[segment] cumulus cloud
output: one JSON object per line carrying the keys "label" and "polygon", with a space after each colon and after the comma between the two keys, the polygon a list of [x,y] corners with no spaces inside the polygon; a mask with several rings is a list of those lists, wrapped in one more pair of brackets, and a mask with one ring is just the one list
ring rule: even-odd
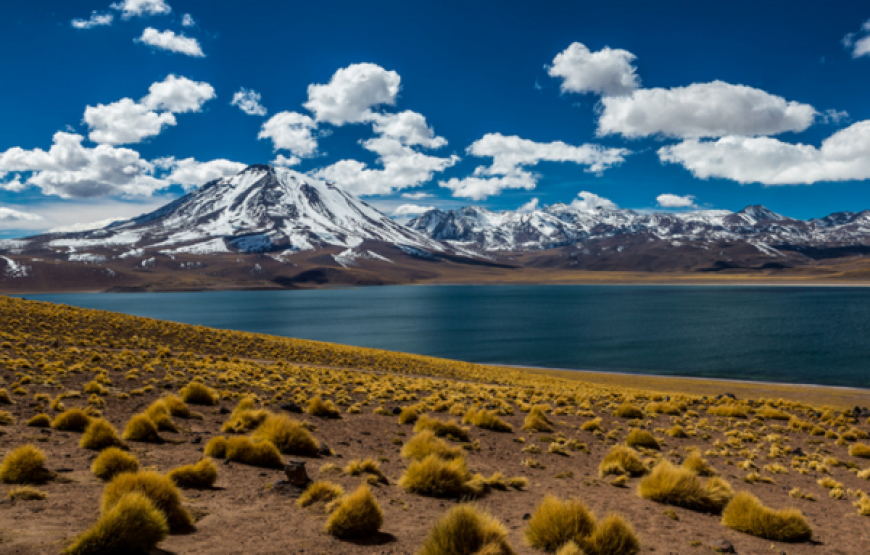
{"label": "cumulus cloud", "polygon": [[10,223],[12,228],[23,222],[31,222],[44,221],[43,217],[35,213],[25,212],[5,207],[0,207],[0,227],[8,228]]}
{"label": "cumulus cloud", "polygon": [[822,181],[870,180],[870,119],[854,124],[835,133],[823,141],[819,149],[811,145],[786,143],[773,138],[730,136],[713,141],[689,140],[659,149],[658,154],[662,162],[680,164],[699,178],[726,178],[742,184],[755,182],[767,185],[785,185],[810,184]]}
{"label": "cumulus cloud", "polygon": [[137,151],[105,145],[89,148],[82,146],[83,136],[64,132],[57,132],[53,138],[53,146],[47,151],[40,149],[26,150],[19,147],[12,148],[0,154],[0,179],[10,172],[30,172],[30,176],[24,181],[25,185],[39,187],[45,195],[55,195],[65,198],[82,198],[113,195],[146,196],[165,186],[165,182],[153,176],[154,165],[140,157]]}
{"label": "cumulus cloud", "polygon": [[169,174],[162,179],[168,183],[180,185],[187,191],[214,180],[235,175],[245,168],[245,164],[224,159],[217,159],[206,162],[198,162],[193,157],[179,160],[172,157],[166,157],[154,161],[155,165],[165,170],[170,170]]}
{"label": "cumulus cloud", "polygon": [[176,35],[172,30],[159,31],[151,27],[147,27],[139,38],[133,40],[159,49],[182,54],[193,57],[205,57],[205,56],[197,39],[180,34]]}
{"label": "cumulus cloud", "polygon": [[665,208],[687,208],[696,207],[695,198],[693,195],[680,196],[667,193],[659,195],[656,199],[659,206]]}
{"label": "cumulus cloud", "polygon": [[539,199],[536,197],[530,200],[519,207],[515,212],[522,213],[527,213],[535,211],[539,208]]}
{"label": "cumulus cloud", "polygon": [[123,0],[111,5],[112,8],[122,12],[122,19],[128,19],[135,16],[160,15],[164,15],[171,12],[171,7],[163,0]]}
{"label": "cumulus cloud", "polygon": [[482,200],[490,196],[500,194],[503,189],[535,189],[537,182],[537,176],[523,169],[543,161],[556,162],[569,162],[585,166],[587,171],[600,172],[622,162],[629,151],[625,149],[607,148],[596,145],[572,146],[560,141],[548,143],[539,143],[516,136],[505,136],[499,133],[492,133],[486,135],[467,148],[467,153],[479,157],[490,157],[494,160],[490,166],[480,166],[475,169],[473,176],[460,179],[456,177],[438,184],[453,191],[452,196]]}
{"label": "cumulus cloud", "polygon": [[300,158],[311,157],[316,153],[318,144],[314,132],[316,124],[311,117],[297,112],[289,112],[285,111],[274,115],[263,124],[258,135],[258,139],[270,139],[275,150],[288,150],[295,156]]}
{"label": "cumulus cloud", "polygon": [[424,116],[416,112],[407,110],[401,113],[389,114],[371,114],[371,119],[374,131],[381,135],[399,140],[403,144],[407,146],[419,145],[426,148],[439,148],[447,144],[446,138],[436,136],[433,130],[428,125]]}
{"label": "cumulus cloud", "polygon": [[99,104],[95,107],[89,106],[85,110],[84,121],[90,129],[89,139],[97,143],[115,145],[137,143],[149,137],[156,136],[167,126],[177,125],[173,113],[198,112],[204,103],[215,96],[213,87],[208,83],[192,81],[186,78],[169,75],[164,81],[153,83],[149,89],[149,93],[138,102],[128,98],[124,98],[108,105]]}
{"label": "cumulus cloud", "polygon": [[401,79],[397,72],[386,70],[378,65],[369,63],[359,63],[337,70],[328,84],[311,84],[308,88],[308,100],[303,106],[313,113],[317,122],[324,122],[336,125],[365,122],[372,116],[371,108],[381,105],[394,105],[400,86]]}
{"label": "cumulus cloud", "polygon": [[589,212],[594,212],[601,209],[610,210],[618,209],[618,205],[608,199],[587,191],[582,191],[577,194],[578,198],[573,200],[570,206],[577,210]]}
{"label": "cumulus cloud", "polygon": [[422,206],[411,204],[405,204],[400,206],[393,210],[392,215],[397,216],[403,216],[418,215],[436,209],[432,206]]}
{"label": "cumulus cloud", "polygon": [[862,26],[861,30],[856,33],[850,33],[845,36],[842,41],[845,47],[851,50],[852,57],[855,58],[870,55],[870,27],[870,20],[867,20]]}
{"label": "cumulus cloud", "polygon": [[275,166],[290,167],[297,165],[301,162],[300,158],[296,156],[285,157],[283,154],[279,154],[269,163]]}
{"label": "cumulus cloud", "polygon": [[629,51],[606,47],[599,51],[593,53],[583,44],[576,42],[556,56],[548,70],[549,76],[562,79],[561,87],[562,93],[590,93],[611,96],[619,96],[629,94],[640,86],[640,81],[632,64],[637,57]]}
{"label": "cumulus cloud", "polygon": [[267,112],[266,108],[261,103],[261,94],[255,91],[242,88],[232,97],[231,105],[239,107],[245,113],[249,115],[265,116]]}
{"label": "cumulus cloud", "polygon": [[404,198],[416,200],[421,200],[421,199],[434,197],[434,195],[430,193],[420,192],[416,192],[414,193],[402,193],[401,197]]}
{"label": "cumulus cloud", "polygon": [[79,29],[89,29],[101,26],[108,26],[112,24],[114,17],[112,14],[104,13],[100,13],[96,11],[93,11],[89,19],[73,19],[71,22],[72,27]]}
{"label": "cumulus cloud", "polygon": [[182,21],[182,26],[186,27],[190,27],[195,26],[195,22],[191,15],[189,13],[185,13],[183,16]]}
{"label": "cumulus cloud", "polygon": [[812,106],[784,99],[755,88],[715,81],[668,89],[658,88],[636,90],[629,96],[601,98],[602,108],[597,131],[599,136],[620,134],[627,138],[637,138],[655,135],[683,138],[719,137],[729,135],[743,135],[747,136],[772,135],[790,131],[803,131],[813,123],[818,113]]}

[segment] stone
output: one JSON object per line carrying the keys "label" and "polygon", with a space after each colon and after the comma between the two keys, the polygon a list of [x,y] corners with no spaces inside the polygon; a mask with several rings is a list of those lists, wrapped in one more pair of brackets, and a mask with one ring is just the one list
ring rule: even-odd
{"label": "stone", "polygon": [[400,414],[402,409],[399,407],[393,407],[391,410],[392,414],[397,415],[399,415]]}
{"label": "stone", "polygon": [[330,456],[332,455],[332,451],[330,447],[329,446],[325,444],[321,444],[319,451],[319,455],[322,456]]}
{"label": "stone", "polygon": [[201,436],[197,436],[190,440],[190,443],[195,444],[199,444],[202,442],[202,438]]}
{"label": "stone", "polygon": [[531,518],[531,517],[530,513],[525,513],[522,518],[524,520],[530,520]]}
{"label": "stone", "polygon": [[307,486],[311,481],[308,475],[305,467],[306,463],[303,461],[294,460],[286,464],[284,468],[285,475],[287,476],[287,482],[291,485],[301,488]]}
{"label": "stone", "polygon": [[218,411],[218,413],[224,415],[229,414],[232,412],[229,408],[222,406],[221,406]]}
{"label": "stone", "polygon": [[280,405],[279,404],[279,408],[285,411],[293,413],[302,413],[303,411],[301,406],[295,403],[291,402],[287,402]]}
{"label": "stone", "polygon": [[712,542],[710,547],[715,551],[719,553],[737,553],[733,545],[730,541],[723,539]]}

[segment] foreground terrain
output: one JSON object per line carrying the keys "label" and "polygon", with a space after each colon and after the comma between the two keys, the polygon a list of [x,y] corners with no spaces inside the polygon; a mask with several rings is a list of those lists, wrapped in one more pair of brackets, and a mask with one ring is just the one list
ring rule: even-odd
{"label": "foreground terrain", "polygon": [[[539,507],[548,495],[581,501],[597,517],[599,537],[571,536],[589,553],[711,553],[711,547],[743,553],[866,553],[870,538],[870,500],[861,492],[870,490],[870,410],[870,392],[810,388],[496,368],[411,355],[213,329],[0,297],[0,419],[3,423],[0,472],[8,498],[0,504],[0,553],[59,553],[101,518],[101,496],[114,487],[92,473],[93,462],[113,443],[138,459],[139,468],[165,474],[211,455],[218,473],[196,487],[173,473],[192,526],[176,527],[158,546],[171,553],[352,553],[435,554],[579,553],[560,536],[559,516],[545,524]],[[466,538],[462,550],[437,549],[426,539],[436,522],[465,500],[502,523],[504,535],[476,547]],[[347,495],[331,506],[323,500],[300,508],[299,491],[284,482],[283,462],[304,461],[309,478],[340,486]],[[790,516],[773,529],[737,523],[728,501],[748,491],[769,509],[797,508],[803,517]],[[8,472],[14,451],[29,444],[44,452],[46,473],[22,481]],[[381,525],[348,499],[365,482],[382,514]],[[357,508],[348,512],[360,529],[342,534],[335,521],[343,506]],[[636,540],[616,547],[601,539],[609,534]],[[215,437],[250,445],[234,453]],[[790,537],[780,537],[798,519],[804,524]],[[26,494],[19,489],[24,481],[45,495]],[[609,512],[622,516],[619,525],[605,526]],[[438,470],[436,480],[421,469],[423,463]],[[273,455],[251,456],[252,444]],[[95,441],[99,421],[105,441]],[[678,481],[664,479],[664,473],[680,474]]]}

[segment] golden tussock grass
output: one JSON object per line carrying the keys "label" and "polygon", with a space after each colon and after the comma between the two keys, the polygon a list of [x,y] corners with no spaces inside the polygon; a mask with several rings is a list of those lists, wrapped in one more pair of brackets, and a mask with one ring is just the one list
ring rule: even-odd
{"label": "golden tussock grass", "polygon": [[337,406],[331,401],[327,400],[323,400],[321,396],[317,395],[310,400],[307,407],[307,413],[316,416],[324,418],[341,418],[341,413]]}
{"label": "golden tussock grass", "polygon": [[738,531],[773,541],[794,542],[803,542],[812,539],[812,529],[800,511],[796,509],[775,510],[765,506],[753,495],[745,491],[738,493],[724,509],[721,522],[726,526]]}
{"label": "golden tussock grass", "polygon": [[1,390],[0,388],[0,404],[13,404],[13,402],[9,393],[6,388],[2,388]]}
{"label": "golden tussock grass", "polygon": [[587,555],[574,541],[569,541],[556,551],[556,555]]}
{"label": "golden tussock grass", "polygon": [[182,418],[197,418],[201,419],[202,415],[192,412],[184,401],[176,395],[169,395],[162,399],[162,401],[169,412],[171,416]]}
{"label": "golden tussock grass", "polygon": [[90,417],[82,409],[74,408],[66,411],[57,416],[51,424],[52,428],[63,431],[69,431],[84,432],[90,421]]}
{"label": "golden tussock grass", "polygon": [[159,431],[164,431],[176,433],[180,431],[176,424],[172,421],[168,408],[162,399],[154,402],[143,412],[155,425]]}
{"label": "golden tussock grass", "polygon": [[643,410],[639,407],[633,404],[627,402],[620,405],[615,411],[614,415],[621,418],[637,419],[644,418],[645,414]]}
{"label": "golden tussock grass", "polygon": [[213,406],[217,404],[220,396],[211,388],[199,382],[192,382],[180,390],[181,400],[186,403],[198,405]]}
{"label": "golden tussock grass", "polygon": [[146,415],[141,413],[139,414],[134,414],[128,422],[122,437],[124,440],[142,442],[159,443],[162,441],[158,433],[157,425]]}
{"label": "golden tussock grass", "polygon": [[130,493],[139,493],[147,497],[153,502],[155,507],[165,515],[170,531],[174,533],[190,529],[193,523],[190,513],[183,507],[180,493],[170,479],[153,471],[140,471],[135,473],[123,473],[118,475],[107,484],[103,492],[101,503],[102,513],[106,514],[116,506],[124,496]]}
{"label": "golden tussock grass", "polygon": [[854,506],[858,508],[858,514],[861,516],[870,516],[870,496],[862,492],[859,499],[855,503],[854,501]]}
{"label": "golden tussock grass", "polygon": [[719,405],[717,406],[709,407],[706,412],[711,415],[716,416],[735,418],[740,418],[744,419],[748,417],[748,414],[744,408],[733,405]]}
{"label": "golden tussock grass", "polygon": [[589,555],[634,555],[640,552],[641,546],[640,540],[629,522],[619,515],[611,513],[606,515],[604,519],[597,524],[593,532],[585,543],[584,551]]}
{"label": "golden tussock grass", "polygon": [[169,526],[165,515],[148,496],[137,492],[129,492],[120,497],[109,510],[105,510],[95,525],[79,537],[63,551],[64,555],[104,555],[118,553],[148,553],[161,541],[165,539],[169,532]]}
{"label": "golden tussock grass", "polygon": [[10,500],[15,501],[19,500],[24,501],[28,501],[43,500],[47,498],[47,494],[31,486],[23,485],[25,486],[17,486],[12,488],[8,491],[7,496]]}
{"label": "golden tussock grass", "polygon": [[421,460],[430,455],[434,455],[446,460],[454,459],[464,457],[462,449],[458,447],[451,447],[445,441],[440,439],[430,430],[425,430],[415,434],[401,449],[401,457],[408,459]]}
{"label": "golden tussock grass", "polygon": [[599,466],[599,474],[602,478],[608,475],[627,475],[635,477],[644,475],[648,472],[648,468],[643,464],[635,450],[624,446],[617,445],[612,448],[602,460]]}
{"label": "golden tussock grass", "polygon": [[432,418],[423,413],[418,419],[415,425],[414,432],[420,432],[426,430],[432,431],[436,436],[443,437],[449,436],[457,440],[465,442],[470,441],[470,436],[468,430],[455,421],[443,421],[438,419]]}
{"label": "golden tussock grass", "polygon": [[93,462],[91,468],[93,474],[105,481],[109,481],[117,475],[124,472],[135,472],[139,470],[139,463],[135,456],[116,447],[109,447],[101,452],[99,456]]}
{"label": "golden tussock grass", "polygon": [[213,487],[218,477],[218,469],[214,462],[209,458],[203,458],[198,463],[183,466],[176,468],[169,472],[168,477],[176,486],[186,489],[205,489]]}
{"label": "golden tussock grass", "polygon": [[436,455],[429,455],[421,460],[416,460],[410,463],[405,472],[398,482],[399,486],[409,492],[422,495],[437,497],[460,497],[477,493],[470,483],[472,479],[464,457],[460,457],[450,460],[443,459]]}
{"label": "golden tussock grass", "polygon": [[525,539],[531,547],[552,553],[568,542],[573,541],[579,546],[585,546],[587,538],[592,534],[596,526],[595,517],[583,502],[575,499],[562,500],[552,495],[546,495],[532,514],[525,532]]}
{"label": "golden tussock grass", "polygon": [[708,479],[705,484],[700,480],[695,472],[687,468],[677,467],[667,461],[663,461],[654,467],[651,473],[640,481],[638,492],[641,497],[657,502],[686,508],[698,511],[717,513],[721,511],[733,496],[733,491],[728,483],[716,477]]}
{"label": "golden tussock grass", "polygon": [[249,397],[245,397],[238,404],[222,427],[222,432],[244,433],[255,429],[266,420],[270,413],[264,409],[255,409],[256,403],[255,398]]}
{"label": "golden tussock grass", "polygon": [[765,419],[770,419],[787,421],[791,420],[792,416],[791,414],[769,406],[763,406],[760,410],[756,411],[756,416]]}
{"label": "golden tussock grass", "polygon": [[51,419],[46,413],[41,413],[36,415],[31,418],[26,422],[26,426],[45,428],[50,427],[51,423]]}
{"label": "golden tussock grass", "polygon": [[370,458],[365,459],[356,459],[349,462],[344,470],[345,474],[353,476],[358,476],[364,474],[368,474],[376,477],[378,481],[388,485],[389,481],[380,468],[378,462]]}
{"label": "golden tussock grass", "polygon": [[32,445],[28,444],[17,448],[5,456],[0,466],[0,481],[11,484],[37,484],[44,483],[51,479],[54,475],[44,467],[46,460],[44,452]]}
{"label": "golden tussock grass", "polygon": [[281,469],[284,465],[280,453],[277,447],[269,441],[262,441],[256,442],[247,437],[233,437],[228,439],[222,436],[216,436],[209,441],[204,451],[205,456],[221,459],[226,459],[230,461],[257,467]]}
{"label": "golden tussock grass", "polygon": [[326,533],[339,538],[350,538],[371,535],[379,531],[384,521],[383,514],[374,496],[366,485],[362,485],[357,490],[334,501],[334,509],[327,522],[325,528]]}
{"label": "golden tussock grass", "polygon": [[495,411],[469,409],[465,414],[462,421],[463,424],[471,424],[480,428],[498,432],[506,432],[508,433],[513,431],[513,427],[499,417]]}
{"label": "golden tussock grass", "polygon": [[543,407],[534,406],[526,417],[522,429],[542,432],[546,433],[555,431],[554,430],[552,423],[545,413]]}
{"label": "golden tussock grass", "polygon": [[668,436],[676,438],[685,438],[689,437],[685,430],[682,426],[676,425],[669,429],[665,432]]}
{"label": "golden tussock grass", "polygon": [[315,481],[309,485],[296,502],[300,507],[305,508],[320,502],[327,503],[336,499],[344,495],[344,490],[340,485],[325,481]]}
{"label": "golden tussock grass", "polygon": [[427,535],[416,555],[511,555],[515,553],[508,543],[507,530],[497,519],[487,512],[469,504],[463,503],[452,508],[438,519]]}
{"label": "golden tussock grass", "polygon": [[857,477],[861,479],[868,480],[870,480],[870,468],[864,470],[857,473]]}
{"label": "golden tussock grass", "polygon": [[629,433],[625,441],[626,445],[630,447],[643,447],[649,449],[655,449],[657,450],[661,448],[659,441],[649,432],[634,427]]}
{"label": "golden tussock grass", "polygon": [[419,417],[419,412],[413,407],[405,407],[400,411],[398,422],[401,424],[411,424],[416,422]]}
{"label": "golden tussock grass", "polygon": [[255,441],[269,441],[282,453],[292,455],[317,456],[320,450],[320,445],[304,424],[285,415],[269,414],[250,436]]}
{"label": "golden tussock grass", "polygon": [[855,443],[850,447],[849,451],[849,455],[854,457],[865,458],[870,458],[870,446],[862,443]]}
{"label": "golden tussock grass", "polygon": [[15,423],[15,419],[10,412],[6,411],[0,411],[0,425],[11,425]]}
{"label": "golden tussock grass", "polygon": [[693,452],[683,461],[682,466],[692,471],[699,476],[709,477],[713,477],[717,475],[717,472],[710,466],[709,462],[702,457],[698,452]]}
{"label": "golden tussock grass", "polygon": [[102,450],[109,447],[120,447],[124,445],[113,426],[106,420],[102,418],[92,419],[82,436],[80,443],[80,448],[95,450]]}

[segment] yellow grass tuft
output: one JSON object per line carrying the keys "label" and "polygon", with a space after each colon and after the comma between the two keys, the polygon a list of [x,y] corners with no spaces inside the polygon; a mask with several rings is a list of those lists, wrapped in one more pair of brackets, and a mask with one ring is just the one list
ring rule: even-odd
{"label": "yellow grass tuft", "polygon": [[296,502],[300,507],[304,508],[319,502],[327,503],[344,495],[344,489],[339,485],[326,481],[315,481],[309,485]]}
{"label": "yellow grass tuft", "polygon": [[262,441],[256,442],[247,437],[235,437],[227,439],[222,436],[218,436],[209,441],[203,453],[207,456],[217,458],[225,458],[230,461],[257,467],[280,469],[284,467],[280,452],[271,441]]}
{"label": "yellow grass tuft", "polygon": [[764,506],[757,498],[747,492],[740,492],[732,499],[723,512],[722,523],[735,530],[773,541],[798,542],[809,541],[812,537],[812,530],[801,512],[796,509],[775,510]]}
{"label": "yellow grass tuft", "polygon": [[649,475],[641,480],[638,490],[640,496],[647,499],[661,503],[688,508],[693,510],[716,513],[720,512],[731,499],[733,495],[733,491],[727,482],[718,478],[710,478],[704,485],[693,470],[677,467],[666,461],[662,461],[652,471]]}
{"label": "yellow grass tuft", "polygon": [[401,456],[407,459],[421,460],[425,458],[429,455],[435,455],[443,459],[449,460],[463,457],[462,448],[449,446],[446,442],[436,437],[435,433],[430,430],[424,430],[414,435],[403,447],[401,451]]}
{"label": "yellow grass tuft", "polygon": [[334,510],[326,523],[325,530],[328,534],[341,538],[350,538],[370,535],[378,532],[383,524],[383,514],[374,496],[366,485],[362,485],[356,491],[337,500]]}
{"label": "yellow grass tuft", "polygon": [[452,421],[444,421],[430,417],[424,414],[419,417],[414,428],[414,432],[420,432],[425,430],[429,430],[439,437],[444,437],[449,436],[463,442],[470,441],[470,436],[467,429]]}
{"label": "yellow grass tuft", "polygon": [[7,495],[10,500],[14,501],[18,500],[25,501],[43,500],[47,498],[47,494],[31,486],[23,485],[25,486],[17,486],[10,489]]}
{"label": "yellow grass tuft", "polygon": [[713,477],[717,475],[717,473],[701,455],[697,452],[693,452],[683,461],[682,466],[696,473],[697,475],[707,477]]}
{"label": "yellow grass tuft", "polygon": [[51,424],[51,427],[58,430],[69,431],[84,432],[90,421],[90,418],[82,409],[74,408],[66,411],[57,416]]}
{"label": "yellow grass tuft", "polygon": [[44,428],[48,428],[51,424],[51,419],[47,414],[41,413],[36,415],[31,418],[26,422],[26,426]]}
{"label": "yellow grass tuft", "polygon": [[581,546],[586,545],[586,538],[592,534],[596,526],[595,517],[580,500],[562,500],[552,495],[547,495],[537,507],[528,523],[525,533],[526,540],[531,547],[549,552],[554,552],[567,542],[572,541]]}
{"label": "yellow grass tuft", "polygon": [[644,430],[635,428],[630,431],[625,443],[630,447],[644,447],[650,449],[660,449],[660,444],[652,434]]}
{"label": "yellow grass tuft", "polygon": [[588,555],[634,555],[640,552],[640,541],[630,524],[622,517],[616,514],[608,514],[602,521],[598,523],[593,532],[586,542],[584,549]]}
{"label": "yellow grass tuft", "polygon": [[124,445],[113,426],[107,420],[100,418],[92,420],[82,436],[80,443],[80,447],[85,449],[100,450],[110,447],[120,447]]}
{"label": "yellow grass tuft", "polygon": [[344,470],[345,473],[352,476],[358,476],[364,474],[368,474],[376,477],[378,481],[386,484],[390,482],[381,470],[378,463],[370,458],[365,459],[356,459],[348,463]]}
{"label": "yellow grass tuft", "polygon": [[849,455],[854,457],[865,458],[870,458],[870,446],[862,443],[855,443],[850,447],[849,451]]}
{"label": "yellow grass tuft", "polygon": [[118,553],[148,553],[161,541],[166,538],[169,532],[169,526],[165,515],[148,496],[137,492],[129,492],[119,498],[109,510],[105,510],[100,518],[94,526],[76,539],[68,548],[63,551],[64,555],[102,555]]}
{"label": "yellow grass tuft", "polygon": [[493,411],[469,409],[463,417],[463,424],[470,424],[483,429],[500,432],[512,432],[513,428],[511,425],[499,418],[496,411]]}
{"label": "yellow grass tuft", "polygon": [[252,433],[251,438],[255,441],[268,441],[275,445],[281,453],[292,455],[317,456],[320,450],[320,444],[305,427],[303,423],[292,419],[285,415],[278,415],[270,414],[262,424]]}
{"label": "yellow grass tuft", "polygon": [[219,396],[214,390],[199,382],[192,382],[180,390],[181,400],[186,403],[199,405],[212,406],[218,404]]}
{"label": "yellow grass tuft", "polygon": [[435,455],[430,455],[420,460],[412,461],[398,483],[406,491],[417,494],[438,497],[459,497],[475,493],[469,484],[472,478],[463,457],[456,458],[452,460],[445,460]]}
{"label": "yellow grass tuft", "polygon": [[109,447],[101,452],[101,453],[94,461],[91,468],[92,472],[99,478],[105,481],[109,481],[120,473],[127,472],[135,472],[139,470],[139,463],[135,456],[116,447]]}
{"label": "yellow grass tuft", "polygon": [[327,400],[323,400],[321,396],[317,395],[310,400],[306,411],[311,415],[326,418],[341,418],[341,413],[337,406],[331,401]]}
{"label": "yellow grass tuft", "polygon": [[9,393],[5,388],[1,388],[3,389],[0,389],[0,404],[13,404],[13,402]]}
{"label": "yellow grass tuft", "polygon": [[539,406],[534,406],[525,419],[522,429],[527,430],[532,430],[542,432],[553,432],[554,430],[552,423],[546,415],[543,408]]}
{"label": "yellow grass tuft", "polygon": [[122,436],[124,440],[132,441],[158,443],[162,441],[158,433],[157,427],[151,419],[146,415],[141,413],[133,415],[128,423]]}
{"label": "yellow grass tuft", "polygon": [[490,514],[469,504],[461,504],[454,507],[436,521],[416,555],[515,555],[507,540],[507,532],[504,526]]}
{"label": "yellow grass tuft", "polygon": [[17,448],[5,456],[0,466],[0,481],[11,484],[38,484],[46,482],[53,477],[52,473],[45,468],[45,453],[32,445],[28,444]]}
{"label": "yellow grass tuft", "polygon": [[398,420],[400,424],[410,424],[415,423],[419,416],[419,412],[413,407],[403,407],[400,413]]}
{"label": "yellow grass tuft", "polygon": [[642,476],[648,472],[647,468],[638,457],[637,452],[630,448],[618,445],[613,447],[609,453],[605,456],[599,466],[599,471],[600,477],[604,478],[605,476],[614,474],[619,475]]}
{"label": "yellow grass tuft", "polygon": [[218,477],[218,469],[214,462],[209,458],[203,458],[198,463],[183,466],[176,468],[169,472],[168,476],[171,481],[179,487],[187,489],[203,489],[212,488]]}
{"label": "yellow grass tuft", "polygon": [[264,409],[255,409],[255,399],[251,397],[246,397],[241,400],[228,419],[222,426],[222,432],[244,433],[255,429],[266,420],[270,413]]}
{"label": "yellow grass tuft", "polygon": [[627,402],[622,404],[617,408],[614,415],[621,418],[638,419],[644,418],[645,414],[643,410],[639,407],[633,404]]}
{"label": "yellow grass tuft", "polygon": [[166,520],[169,525],[170,531],[175,532],[189,529],[193,523],[192,517],[182,505],[179,491],[169,478],[152,471],[140,471],[135,473],[122,473],[118,475],[105,487],[102,498],[102,511],[104,515],[116,506],[124,496],[130,493],[140,493],[150,499],[156,508],[166,515]]}

